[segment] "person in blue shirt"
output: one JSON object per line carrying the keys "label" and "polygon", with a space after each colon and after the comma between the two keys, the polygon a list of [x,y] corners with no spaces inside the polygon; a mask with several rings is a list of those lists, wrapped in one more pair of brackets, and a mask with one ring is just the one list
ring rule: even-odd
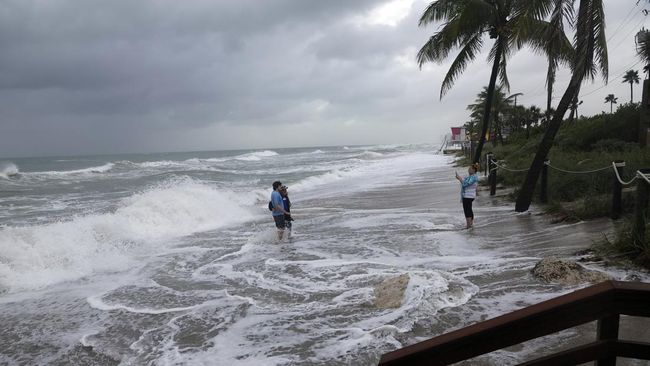
{"label": "person in blue shirt", "polygon": [[456,178],[461,184],[461,199],[466,220],[466,228],[469,229],[473,227],[474,216],[472,208],[472,204],[475,198],[478,184],[478,177],[476,173],[478,169],[478,164],[472,164],[468,169],[468,176],[463,178],[456,172]]}
{"label": "person in blue shirt", "polygon": [[281,181],[276,181],[272,183],[273,191],[271,197],[272,215],[277,229],[278,235],[278,240],[282,240],[286,226],[285,215],[290,215],[290,213],[285,210],[283,200],[279,190],[282,185]]}

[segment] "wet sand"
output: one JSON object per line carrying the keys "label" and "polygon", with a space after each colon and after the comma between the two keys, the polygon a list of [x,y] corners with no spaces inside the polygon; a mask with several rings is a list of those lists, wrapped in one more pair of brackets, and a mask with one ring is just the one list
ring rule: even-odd
{"label": "wet sand", "polygon": [[[459,266],[446,268],[452,273],[463,276],[479,287],[479,293],[463,306],[443,309],[433,316],[429,324],[420,326],[415,332],[416,338],[423,340],[547,300],[591,285],[587,283],[576,286],[543,283],[532,276],[531,270],[540,259],[551,256],[572,260],[580,259],[576,253],[603,239],[603,235],[612,235],[614,231],[613,222],[607,218],[573,223],[551,223],[551,217],[543,214],[541,208],[533,206],[529,212],[520,214],[514,212],[514,204],[501,191],[494,197],[489,196],[489,188],[482,186],[474,203],[475,229],[450,232],[449,236],[462,235],[465,241],[463,245],[468,257],[479,254],[491,257],[491,261],[483,263],[479,261],[472,263],[462,260]],[[596,321],[585,325],[533,340],[461,363],[463,365],[506,365],[515,364],[591,342],[596,339]],[[392,193],[401,197],[400,203],[406,206],[413,205],[429,212],[457,214],[459,218],[457,226],[463,227],[462,207],[459,201],[457,185],[444,183],[453,177],[455,168],[437,172],[431,177],[402,188]],[[620,339],[646,341],[650,340],[650,319],[621,316]],[[650,282],[649,273],[626,268],[606,267],[599,263],[580,263],[587,268],[605,272],[615,280],[641,279],[645,282]],[[618,359],[618,365],[647,365],[649,361]],[[454,262],[447,259],[441,259],[441,264]]]}

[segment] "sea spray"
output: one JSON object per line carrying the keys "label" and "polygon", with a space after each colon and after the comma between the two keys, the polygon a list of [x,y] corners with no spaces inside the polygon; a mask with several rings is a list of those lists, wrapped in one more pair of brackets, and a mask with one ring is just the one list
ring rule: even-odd
{"label": "sea spray", "polygon": [[34,289],[65,281],[73,280],[99,272],[124,270],[133,265],[136,256],[152,252],[161,253],[166,245],[170,245],[172,239],[198,232],[216,229],[251,219],[253,216],[249,210],[239,204],[232,193],[187,178],[167,181],[125,199],[114,212],[72,217],[68,220],[48,224],[18,227],[5,227],[0,230],[0,287],[12,289]]}
{"label": "sea spray", "polygon": [[15,176],[19,173],[19,169],[18,168],[14,163],[10,162],[0,162],[0,178],[8,179],[9,178]]}

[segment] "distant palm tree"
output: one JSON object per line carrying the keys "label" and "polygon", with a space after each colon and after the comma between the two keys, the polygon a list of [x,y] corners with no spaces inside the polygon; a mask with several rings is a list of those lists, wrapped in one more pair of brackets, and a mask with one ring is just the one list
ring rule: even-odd
{"label": "distant palm tree", "polygon": [[[507,96],[504,91],[505,87],[499,85],[495,90],[493,99],[490,124],[494,129],[494,134],[500,141],[503,145],[502,120],[503,115],[513,107],[514,103],[513,102],[520,96],[524,94],[518,93]],[[471,111],[471,116],[477,116],[484,110],[487,103],[488,87],[484,87],[483,91],[478,94],[474,104],[468,105],[467,109]]]}
{"label": "distant palm tree", "polygon": [[603,0],[579,0],[579,4],[575,26],[576,31],[574,36],[575,56],[571,64],[572,74],[569,84],[558,105],[552,119],[548,125],[520,190],[516,203],[515,210],[520,213],[529,209],[534,190],[545,161],[553,145],[555,137],[561,126],[565,114],[572,100],[574,100],[584,79],[593,79],[599,70],[606,81],[608,76],[608,65],[607,42],[605,31],[605,16],[603,6]]}
{"label": "distant palm tree", "polygon": [[[488,57],[492,64],[492,68],[482,122],[481,132],[474,158],[474,162],[479,162],[489,125],[496,85],[496,78],[500,76],[501,84],[509,90],[509,84],[506,72],[507,59],[512,53],[527,44],[538,50],[544,51],[548,42],[544,39],[545,35],[551,33],[548,29],[554,26],[543,20],[553,9],[553,4],[575,1],[570,0],[438,0],[433,2],[426,8],[418,24],[422,26],[437,22],[443,22],[442,26],[422,47],[418,53],[417,58],[420,67],[427,62],[442,62],[452,50],[460,47],[460,51],[451,65],[442,83],[440,98],[448,91],[470,62],[474,61],[483,46],[483,38],[486,34],[495,40]],[[562,32],[560,37],[570,50],[570,42]],[[557,57],[572,58],[560,50]]]}
{"label": "distant palm tree", "polygon": [[605,99],[605,103],[610,103],[610,114],[613,113],[613,104],[617,104],[617,99],[614,94],[609,94]]}
{"label": "distant palm tree", "polygon": [[633,103],[633,84],[639,84],[639,80],[640,80],[639,76],[638,71],[630,70],[626,72],[626,73],[623,77],[623,83],[628,83],[630,84],[631,98],[630,103]]}
{"label": "distant palm tree", "polygon": [[535,106],[534,104],[527,109],[526,119],[525,124],[526,122],[526,138],[528,139],[530,136],[530,129],[531,125],[533,125],[537,124],[542,116],[540,108]]}
{"label": "distant palm tree", "polygon": [[582,100],[578,100],[578,98],[574,98],[571,102],[569,106],[570,111],[569,122],[569,123],[573,123],[574,118],[578,116],[578,108],[583,102]]}

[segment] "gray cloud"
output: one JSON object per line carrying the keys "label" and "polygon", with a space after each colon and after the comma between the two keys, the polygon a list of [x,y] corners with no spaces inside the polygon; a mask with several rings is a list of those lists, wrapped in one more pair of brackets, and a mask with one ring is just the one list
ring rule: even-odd
{"label": "gray cloud", "polygon": [[[212,149],[259,147],[275,147],[271,141],[286,141],[291,146],[435,141],[453,125],[462,124],[467,117],[465,107],[488,81],[490,68],[483,55],[467,71],[443,100],[438,100],[440,83],[452,58],[442,65],[427,65],[420,71],[415,63],[415,52],[436,28],[418,29],[416,21],[428,2],[415,0],[408,15],[394,26],[364,23],[359,20],[388,0],[340,1],[253,0],[231,1],[126,1],[63,0],[54,2],[30,0],[4,0],[0,8],[0,156]],[[597,113],[607,108],[602,102],[605,94],[616,93],[622,102],[628,98],[630,86],[621,84],[618,75],[635,62],[632,36],[644,20],[633,0],[623,6],[620,1],[606,0],[608,25],[612,29],[611,84],[600,90],[601,84],[584,86],[585,102],[582,113]],[[522,103],[544,105],[544,59],[522,50],[509,64],[513,92],[524,92]],[[562,92],[569,75],[564,70],[556,90]],[[291,133],[292,139],[277,138]]]}

